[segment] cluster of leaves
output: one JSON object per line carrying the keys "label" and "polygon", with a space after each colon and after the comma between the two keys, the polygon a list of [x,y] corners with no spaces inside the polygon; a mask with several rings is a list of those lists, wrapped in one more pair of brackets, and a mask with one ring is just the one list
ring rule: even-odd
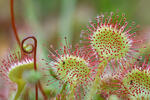
{"label": "cluster of leaves", "polygon": [[[44,78],[48,79],[45,87],[50,87],[55,84],[59,83],[59,87],[55,87],[59,90],[55,92],[53,88],[45,94],[50,98],[54,98],[58,100],[92,100],[96,99],[98,100],[103,99],[118,98],[126,100],[129,99],[150,99],[150,67],[148,61],[149,55],[146,56],[142,63],[138,63],[137,59],[139,59],[140,48],[144,48],[142,45],[143,41],[136,39],[136,33],[138,26],[134,23],[128,23],[124,14],[120,15],[116,13],[109,13],[111,14],[98,16],[87,26],[87,30],[81,32],[81,42],[74,47],[68,42],[67,38],[65,38],[66,44],[61,48],[57,50],[54,50],[53,46],[50,46],[48,58],[51,60],[41,59],[45,62],[46,68],[45,66],[41,68],[41,64],[38,65],[41,73],[35,72],[33,71],[35,64],[35,60],[32,55],[26,55],[21,52],[12,53],[1,61],[0,71],[2,78],[6,80],[6,84],[7,83],[17,90],[14,100],[17,100],[23,92],[25,86],[36,84]],[[46,93],[46,90],[42,91]]]}

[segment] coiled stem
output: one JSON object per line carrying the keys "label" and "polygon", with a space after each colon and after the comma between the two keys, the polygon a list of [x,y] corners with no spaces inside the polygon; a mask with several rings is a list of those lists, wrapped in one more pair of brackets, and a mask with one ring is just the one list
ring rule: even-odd
{"label": "coiled stem", "polygon": [[[37,41],[36,37],[32,36],[26,37],[26,38],[21,41],[23,42],[20,41],[17,30],[15,23],[14,10],[14,0],[10,0],[10,8],[11,18],[11,22],[14,33],[14,35],[19,46],[21,50],[21,55],[34,53],[34,70],[37,71],[36,63],[36,59],[37,47]],[[36,95],[36,100],[38,100],[38,85],[39,87],[39,88],[44,98],[44,100],[47,100],[47,96],[45,94],[41,84],[39,80],[35,87]],[[32,44],[27,44],[27,46],[31,46],[33,48],[29,51],[27,51],[23,46],[25,41],[29,39],[33,39],[34,41],[34,45]]]}
{"label": "coiled stem", "polygon": [[[24,53],[29,54],[34,53],[33,57],[34,55],[34,70],[37,71],[36,60],[37,46],[37,39],[33,36],[28,36],[30,37],[26,37],[26,38],[22,40],[21,47],[21,49]],[[26,41],[30,39],[33,39],[34,41],[34,45],[30,44],[27,44],[32,46],[32,50],[31,51],[27,51],[23,46],[25,42]],[[38,84],[35,85],[36,96],[36,100],[38,100]]]}

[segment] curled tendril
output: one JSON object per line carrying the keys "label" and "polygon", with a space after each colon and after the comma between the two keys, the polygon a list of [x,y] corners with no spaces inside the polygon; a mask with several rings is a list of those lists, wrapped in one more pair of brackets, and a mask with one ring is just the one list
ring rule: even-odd
{"label": "curled tendril", "polygon": [[[22,40],[21,47],[21,49],[24,53],[29,54],[34,53],[34,70],[36,71],[37,70],[36,63],[36,57],[37,45],[37,41],[36,37],[32,36],[28,36],[30,37],[26,37],[26,38]],[[32,50],[31,51],[27,51],[23,46],[25,41],[29,39],[33,39],[34,41],[34,45],[32,44],[28,44],[26,45],[31,45],[32,46]],[[35,87],[36,95],[36,100],[38,100],[38,85],[37,83]]]}
{"label": "curled tendril", "polygon": [[[37,39],[33,36],[28,36],[30,37],[25,37],[27,38],[23,39],[21,44],[22,50],[24,53],[30,54],[34,52],[35,52],[37,45]],[[28,51],[24,48],[24,45],[25,41],[30,40],[28,39],[33,39],[34,41],[34,45],[32,44],[28,44],[25,46],[31,46],[32,48],[32,50]]]}
{"label": "curled tendril", "polygon": [[[30,37],[26,37],[26,38],[22,40],[21,47],[22,51],[27,54],[29,54],[34,53],[34,69],[37,70],[36,63],[36,59],[37,45],[37,41],[36,37],[32,36],[28,36]],[[24,45],[25,41],[29,40],[30,39],[34,40],[34,44],[27,44],[27,46],[31,46],[32,48],[31,49],[33,50],[27,51],[24,47]]]}
{"label": "curled tendril", "polygon": [[[21,43],[21,49],[23,53],[29,54],[33,53],[34,55],[34,70],[37,71],[36,63],[36,59],[37,45],[37,41],[36,37],[32,36],[31,36],[24,38]],[[39,88],[44,98],[44,100],[48,100],[47,96],[45,94],[41,84],[40,81],[36,84],[35,88],[36,94],[36,100],[38,100],[38,85],[39,87]],[[24,48],[24,45],[25,41],[29,40],[30,39],[34,40],[34,44],[28,44],[26,45],[27,47],[30,46],[32,47],[30,51],[26,50],[26,48]]]}

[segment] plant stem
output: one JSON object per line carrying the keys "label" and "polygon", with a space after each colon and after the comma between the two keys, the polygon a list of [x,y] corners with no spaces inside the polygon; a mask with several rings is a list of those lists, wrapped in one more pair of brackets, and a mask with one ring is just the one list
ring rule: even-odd
{"label": "plant stem", "polygon": [[[37,46],[37,39],[33,36],[28,36],[30,37],[25,37],[27,38],[23,39],[21,44],[21,48],[23,52],[28,54],[33,53],[34,53],[34,70],[37,71],[36,60]],[[30,52],[25,50],[23,46],[24,42],[29,39],[33,39],[34,41],[34,47],[32,49],[34,50],[30,51]],[[38,100],[38,83],[36,83],[35,88],[35,92],[36,94],[35,93],[36,100]]]}
{"label": "plant stem", "polygon": [[29,100],[29,87],[26,87],[25,92],[23,96],[24,99],[22,100]]}
{"label": "plant stem", "polygon": [[15,24],[14,10],[14,1],[12,0],[10,0],[10,8],[11,18],[11,22],[14,33],[15,37],[20,48],[21,48],[21,44],[18,34]]}
{"label": "plant stem", "polygon": [[38,82],[39,88],[44,98],[44,100],[48,100],[47,96],[46,95],[40,82],[41,81]]}
{"label": "plant stem", "polygon": [[69,100],[74,100],[74,92],[75,90],[73,85],[70,85],[70,90],[71,92],[69,96]]}
{"label": "plant stem", "polygon": [[[24,0],[24,2],[23,3],[26,9],[25,10],[25,15],[28,20],[28,23],[33,25],[31,26],[32,28],[33,29],[39,32],[40,33],[44,33],[42,34],[46,33],[42,30],[41,29],[41,28],[38,17],[37,18],[38,14],[36,13],[37,11],[37,9],[35,8],[33,0]],[[44,99],[45,97],[45,100],[47,100],[48,99],[44,91],[43,92],[43,88],[39,80],[38,84],[40,85],[38,85],[41,92],[43,96]],[[44,41],[42,39],[42,35],[39,36],[41,37],[37,37],[38,39],[38,41]],[[41,46],[41,44],[42,43],[38,42],[38,46]],[[43,58],[45,57],[43,56],[42,56]]]}
{"label": "plant stem", "polygon": [[14,100],[18,100],[19,96],[20,96],[22,91],[23,91],[24,88],[26,83],[22,80],[20,80],[19,82],[18,80],[17,87],[17,92],[15,96]]}
{"label": "plant stem", "polygon": [[[34,41],[35,41],[34,45],[35,43],[34,47],[35,45],[34,50],[34,70],[37,71],[36,62],[36,58],[37,46],[37,41],[35,37]],[[36,100],[38,100],[38,84],[37,82],[35,87],[36,95]]]}
{"label": "plant stem", "polygon": [[92,100],[93,96],[95,95],[97,91],[97,87],[98,87],[101,80],[100,75],[102,75],[103,71],[104,73],[105,66],[106,66],[108,61],[106,60],[103,61],[103,62],[99,64],[99,67],[97,73],[95,77],[95,79],[90,90],[87,95],[87,100]]}

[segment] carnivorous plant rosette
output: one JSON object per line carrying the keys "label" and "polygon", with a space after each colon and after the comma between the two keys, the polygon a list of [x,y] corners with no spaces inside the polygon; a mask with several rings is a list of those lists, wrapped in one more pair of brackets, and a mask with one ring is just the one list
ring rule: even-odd
{"label": "carnivorous plant rosette", "polygon": [[[85,45],[85,44],[93,51],[99,56],[99,61],[101,62],[99,65],[97,73],[95,83],[94,81],[91,91],[89,92],[90,98],[89,96],[89,100],[91,99],[95,92],[95,89],[97,89],[98,81],[99,83],[100,78],[98,78],[103,72],[106,67],[107,64],[111,62],[116,62],[120,63],[125,62],[134,61],[139,52],[138,48],[139,49],[141,45],[136,45],[142,42],[141,40],[136,40],[135,37],[138,25],[135,25],[134,21],[133,23],[132,21],[132,25],[128,25],[130,24],[126,21],[126,18],[124,14],[123,13],[120,17],[117,13],[110,13],[110,15],[103,14],[97,17],[94,21],[90,21],[90,25],[87,26],[88,30],[84,31],[81,32],[81,39],[82,37],[81,43]],[[118,66],[115,66],[115,68],[118,68]]]}
{"label": "carnivorous plant rosette", "polygon": [[[113,74],[110,80],[110,78],[109,78],[103,79],[100,85],[102,85],[99,87],[101,87],[100,91],[104,91],[110,94],[115,94],[119,96],[119,97],[123,97],[125,98],[125,97],[129,99],[142,99],[146,100],[150,99],[150,65],[146,63],[148,62],[148,60],[144,62],[143,62],[142,66],[137,65],[137,63],[133,65],[129,65],[131,66],[127,68],[123,68],[125,69],[119,72],[116,73],[118,74]],[[107,80],[109,79],[109,81]]]}
{"label": "carnivorous plant rosette", "polygon": [[11,53],[6,57],[7,58],[1,60],[0,71],[0,75],[1,73],[2,79],[3,79],[7,82],[6,83],[13,87],[15,87],[17,84],[17,92],[15,96],[14,100],[17,100],[20,95],[26,84],[26,80],[23,78],[23,74],[27,71],[34,69],[34,67],[33,58],[31,56],[27,55],[22,55],[20,51],[17,52]]}
{"label": "carnivorous plant rosette", "polygon": [[[48,63],[50,70],[51,68],[55,71],[53,72],[56,72],[57,78],[58,79],[64,83],[69,83],[71,89],[72,87],[73,91],[76,87],[83,85],[81,86],[86,87],[90,81],[91,82],[93,80],[94,70],[94,65],[95,67],[98,63],[98,60],[96,59],[96,55],[93,55],[92,51],[88,50],[90,49],[84,48],[85,47],[79,48],[77,45],[74,50],[73,50],[72,46],[66,43],[66,46],[63,47],[58,50],[50,50],[50,55],[48,57],[52,59],[52,62],[47,62],[47,65]],[[52,46],[51,48],[53,48]]]}
{"label": "carnivorous plant rosette", "polygon": [[136,27],[134,22],[133,21],[132,25],[128,25],[131,24],[127,22],[124,14],[121,15],[123,16],[120,16],[116,13],[110,13],[110,15],[105,15],[103,14],[99,16],[97,16],[96,20],[92,21],[90,21],[90,25],[86,27],[89,29],[86,31],[82,31],[81,34],[81,38],[84,39],[80,42],[86,44],[99,55],[100,59],[100,61],[115,59],[119,61],[120,59],[123,60],[128,60],[128,58],[132,58],[132,56],[135,56],[139,50],[138,51],[139,45],[136,44],[140,42],[142,42],[135,39],[136,32],[138,25]]}

